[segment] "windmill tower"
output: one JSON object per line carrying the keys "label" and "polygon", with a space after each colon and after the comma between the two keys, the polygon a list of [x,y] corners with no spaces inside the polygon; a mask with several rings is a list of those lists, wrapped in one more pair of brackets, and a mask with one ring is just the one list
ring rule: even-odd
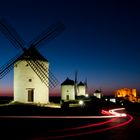
{"label": "windmill tower", "polygon": [[61,84],[61,99],[64,100],[68,100],[66,101],[71,100],[75,100],[75,89],[74,85],[75,87],[75,82],[72,80],[68,78]]}
{"label": "windmill tower", "polygon": [[56,35],[63,31],[64,27],[65,26],[61,23],[57,23],[49,27],[46,31],[41,34],[35,39],[29,43],[29,47],[27,48],[24,47],[24,42],[13,28],[10,27],[8,23],[4,20],[0,20],[0,29],[9,40],[14,46],[15,47],[19,49],[22,49],[23,53],[14,57],[9,61],[4,66],[0,68],[0,79],[4,77],[13,67],[14,65],[14,101],[25,102],[25,103],[29,102],[44,103],[48,103],[49,101],[49,88],[52,87],[56,86],[58,82],[54,75],[49,71],[49,64],[47,60],[41,55],[37,49],[41,46],[42,43],[49,41],[56,37]]}
{"label": "windmill tower", "polygon": [[86,94],[86,87],[84,83],[83,82],[79,82],[78,86],[77,84],[78,92],[77,96],[85,96]]}
{"label": "windmill tower", "polygon": [[[15,61],[14,68],[14,101],[18,101],[27,103],[28,102],[34,102],[39,103],[37,102],[44,103],[48,103],[49,101],[49,83],[48,78],[47,78],[46,79],[46,83],[48,83],[47,87],[46,84],[41,81],[39,77],[34,71],[34,69],[32,69],[28,63],[31,61],[33,61],[33,59],[32,57],[28,57],[28,55],[24,54],[16,63]],[[32,49],[31,51],[32,55],[36,56],[37,61],[41,64],[46,67],[46,71],[50,70],[49,69],[49,64],[47,60],[37,51],[35,50],[37,49]],[[48,77],[49,75],[47,72],[46,75]]]}

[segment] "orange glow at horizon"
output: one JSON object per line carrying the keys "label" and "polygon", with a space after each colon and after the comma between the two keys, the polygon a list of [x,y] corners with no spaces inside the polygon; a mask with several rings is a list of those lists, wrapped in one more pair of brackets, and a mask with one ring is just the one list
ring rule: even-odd
{"label": "orange glow at horizon", "polygon": [[[5,88],[0,88],[0,96],[13,96],[13,89],[9,87]],[[61,96],[59,89],[58,88],[56,89],[50,90],[49,96],[51,97],[52,96],[58,96],[56,97]]]}
{"label": "orange glow at horizon", "polygon": [[9,87],[5,88],[1,88],[0,91],[0,96],[13,96],[13,89]]}

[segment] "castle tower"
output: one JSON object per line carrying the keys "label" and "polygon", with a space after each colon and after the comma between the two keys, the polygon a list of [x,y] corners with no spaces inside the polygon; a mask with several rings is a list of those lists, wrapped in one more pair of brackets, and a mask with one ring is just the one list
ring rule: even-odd
{"label": "castle tower", "polygon": [[132,94],[135,98],[137,96],[136,89],[132,89]]}

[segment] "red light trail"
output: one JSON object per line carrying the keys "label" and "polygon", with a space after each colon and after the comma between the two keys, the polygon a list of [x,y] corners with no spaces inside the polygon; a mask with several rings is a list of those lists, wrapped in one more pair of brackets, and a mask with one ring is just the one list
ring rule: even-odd
{"label": "red light trail", "polygon": [[[129,123],[133,120],[133,117],[131,115],[127,115],[128,119],[127,121],[121,123],[108,127],[104,128],[91,131],[87,131],[80,133],[80,132],[75,134],[75,133],[68,134],[57,136],[53,136],[42,138],[38,138],[33,140],[43,140],[58,139],[70,137],[73,137],[85,135],[93,134],[102,132],[113,129],[119,127],[121,127],[128,124]],[[92,127],[94,126],[94,123],[93,126],[92,125],[92,123],[90,127]],[[99,125],[104,125],[102,123]],[[79,129],[81,129],[80,126]]]}
{"label": "red light trail", "polygon": [[[115,109],[112,109],[108,111],[106,111],[104,109],[104,113],[106,112],[106,115],[109,114],[109,116],[90,116],[92,117],[87,116],[83,117],[84,116],[79,116],[79,118],[85,118],[85,117],[89,118],[93,117],[91,118],[110,118],[109,120],[97,123],[85,125],[84,126],[80,126],[71,128],[67,128],[58,130],[47,131],[49,132],[53,132],[53,136],[48,136],[48,137],[33,139],[36,140],[41,140],[58,139],[72,137],[74,137],[79,136],[92,134],[99,133],[109,130],[124,126],[125,125],[126,125],[132,121],[133,119],[133,117],[131,115],[127,114],[127,115],[124,113],[119,113],[115,111],[119,111],[125,109],[123,108],[119,108]],[[117,119],[119,120],[120,118],[124,117],[123,118],[125,117],[125,121],[124,119],[123,122],[119,121],[117,122]],[[61,134],[54,136],[55,132],[61,132],[59,133],[64,132],[62,133],[64,134]],[[87,130],[85,129],[88,128],[93,128],[96,130]],[[84,132],[79,132],[79,130],[82,130],[82,129],[86,130]],[[113,126],[104,126],[107,124],[111,124]],[[77,133],[73,132],[70,131],[74,130],[78,131]],[[101,126],[105,128],[99,128],[96,126]],[[65,132],[72,132],[69,134],[64,133]],[[118,123],[113,124],[115,123],[112,122],[116,122]],[[69,118],[71,117],[67,117],[65,118]],[[59,117],[62,118],[62,117],[63,116]],[[77,115],[76,118],[78,117]],[[73,116],[72,118],[74,118]]]}
{"label": "red light trail", "polygon": [[49,118],[54,119],[74,119],[79,118],[83,119],[86,118],[84,119],[92,118],[90,119],[97,118],[95,119],[102,118],[111,118],[120,117],[124,117],[128,116],[124,113],[119,113],[115,111],[120,111],[126,109],[124,108],[117,108],[115,109],[110,109],[109,111],[103,110],[102,109],[102,114],[105,114],[102,116],[0,116],[0,118],[20,118],[18,119],[23,118],[27,119],[25,118],[29,119],[27,118],[38,119],[45,119]]}
{"label": "red light trail", "polygon": [[62,129],[58,130],[53,130],[54,133],[54,131],[57,132],[55,131],[59,132],[64,131],[62,132],[66,131],[77,130],[86,128],[98,126],[106,124],[114,121],[118,119],[116,118],[112,118],[109,120],[97,123],[86,125],[77,127],[69,128]]}
{"label": "red light trail", "polygon": [[120,113],[118,112],[124,110],[124,108],[115,108],[117,109],[113,109],[106,111],[108,110],[102,110],[102,114],[105,114],[101,116],[0,116],[0,118],[11,118],[16,119],[14,118],[23,119],[56,119],[74,119],[79,118],[83,120],[84,119],[91,119],[92,122],[92,119],[108,119],[108,120],[97,122],[99,123],[92,123],[80,126],[72,127],[65,128],[57,130],[47,130],[46,133],[49,136],[45,136],[41,138],[39,137],[32,140],[42,140],[59,139],[73,137],[83,136],[84,135],[88,135],[92,134],[99,133],[110,130],[120,127],[121,127],[128,124],[129,123],[133,120],[133,117],[131,115],[123,113]]}

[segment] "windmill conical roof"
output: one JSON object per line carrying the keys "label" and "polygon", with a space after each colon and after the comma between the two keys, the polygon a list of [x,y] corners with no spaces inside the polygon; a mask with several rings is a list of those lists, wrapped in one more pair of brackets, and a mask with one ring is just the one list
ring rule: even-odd
{"label": "windmill conical roof", "polygon": [[100,91],[99,90],[95,90],[95,93],[100,93]]}
{"label": "windmill conical roof", "polygon": [[74,81],[69,79],[68,77],[61,85],[74,85]]}
{"label": "windmill conical roof", "polygon": [[82,82],[81,82],[77,85],[79,86],[83,86],[86,85]]}
{"label": "windmill conical roof", "polygon": [[42,56],[44,55],[41,55],[39,51],[36,49],[34,48],[36,47],[32,47],[30,48],[26,51],[23,53],[23,55],[17,60],[38,60],[47,61],[48,63],[48,60],[47,59]]}

